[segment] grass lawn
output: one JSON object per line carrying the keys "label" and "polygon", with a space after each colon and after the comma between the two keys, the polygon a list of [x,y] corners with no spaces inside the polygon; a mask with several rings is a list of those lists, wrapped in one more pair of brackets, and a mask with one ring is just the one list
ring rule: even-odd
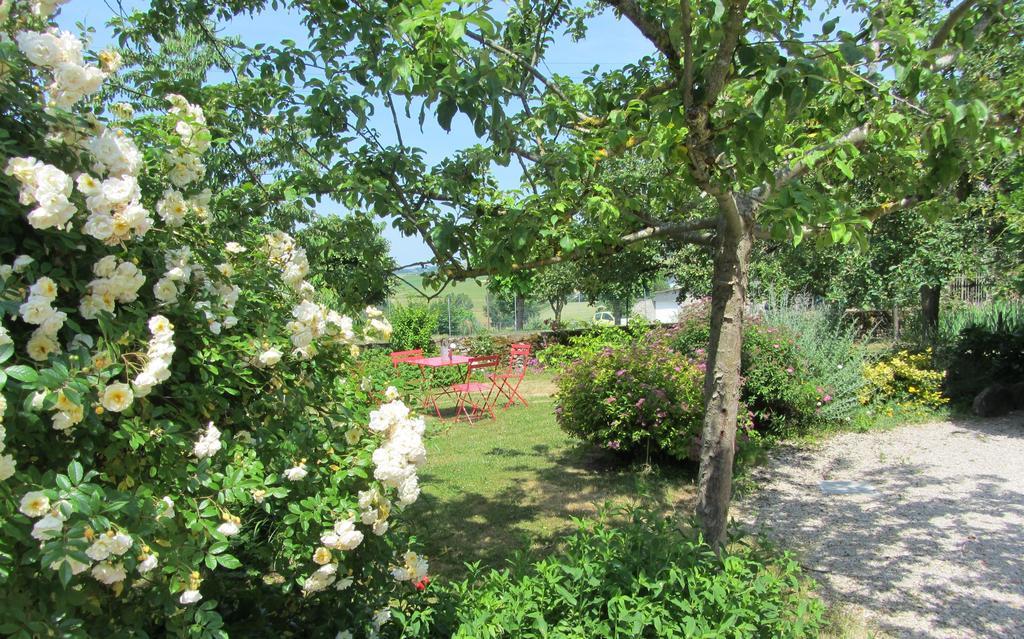
{"label": "grass lawn", "polygon": [[464,563],[478,561],[498,568],[518,551],[547,551],[558,545],[561,536],[575,529],[572,518],[593,515],[603,503],[638,503],[641,495],[648,494],[657,509],[685,517],[691,512],[694,493],[693,473],[684,469],[645,470],[621,463],[601,449],[572,440],[559,429],[554,420],[553,384],[551,374],[531,372],[521,388],[530,404],[499,411],[496,420],[487,419],[473,424],[432,421],[428,424],[427,462],[419,471],[423,493],[409,513],[413,519],[431,523],[429,527],[418,527],[419,537],[431,559],[432,572],[456,578],[464,572]]}

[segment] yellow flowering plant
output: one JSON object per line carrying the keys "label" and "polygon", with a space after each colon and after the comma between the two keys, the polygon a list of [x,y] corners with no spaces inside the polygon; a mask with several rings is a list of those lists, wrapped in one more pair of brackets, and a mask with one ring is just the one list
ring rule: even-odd
{"label": "yellow flowering plant", "polygon": [[884,403],[895,403],[908,407],[922,407],[937,408],[946,404],[949,400],[941,394],[944,375],[942,371],[934,369],[932,351],[930,348],[918,354],[903,350],[890,357],[865,366],[864,375],[868,383],[861,391],[860,400],[862,404],[877,402]]}

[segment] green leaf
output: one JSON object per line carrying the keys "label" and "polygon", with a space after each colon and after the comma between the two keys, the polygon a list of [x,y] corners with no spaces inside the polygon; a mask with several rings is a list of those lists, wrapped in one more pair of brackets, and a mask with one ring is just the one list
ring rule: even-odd
{"label": "green leaf", "polygon": [[455,102],[449,98],[445,98],[438,104],[437,115],[438,121],[444,130],[450,132],[451,130],[451,122],[457,110],[457,106]]}
{"label": "green leaf", "polygon": [[838,17],[830,20],[822,24],[822,35],[826,36],[833,32],[839,21]]}
{"label": "green leaf", "polygon": [[72,461],[68,467],[68,476],[73,484],[77,485],[81,483],[84,475],[84,470],[82,464],[77,461]]}
{"label": "green leaf", "polygon": [[6,368],[5,371],[8,376],[24,383],[33,384],[37,382],[39,377],[35,369],[25,365],[15,365]]}
{"label": "green leaf", "polygon": [[0,364],[6,361],[14,354],[14,348],[13,344],[5,344],[0,347]]}
{"label": "green leaf", "polygon": [[237,558],[230,554],[217,555],[217,562],[222,566],[229,569],[237,569],[242,567],[241,562]]}

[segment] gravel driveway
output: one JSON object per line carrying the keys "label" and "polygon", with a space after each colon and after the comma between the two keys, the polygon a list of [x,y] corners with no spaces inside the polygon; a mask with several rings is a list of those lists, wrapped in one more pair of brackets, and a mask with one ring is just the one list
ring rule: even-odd
{"label": "gravel driveway", "polygon": [[820,584],[826,599],[851,605],[892,636],[918,639],[1024,637],[1024,414],[1017,412],[1007,417],[935,423],[902,427],[891,431],[838,435],[810,448],[788,448],[777,451],[768,464],[754,472],[759,489],[738,504],[737,518],[755,528],[762,527],[783,545],[799,552],[803,564]]}

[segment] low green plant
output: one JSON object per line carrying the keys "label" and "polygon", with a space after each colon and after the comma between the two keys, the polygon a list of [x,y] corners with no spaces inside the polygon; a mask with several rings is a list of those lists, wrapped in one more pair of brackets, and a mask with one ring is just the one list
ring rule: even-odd
{"label": "low green plant", "polygon": [[628,328],[624,329],[619,327],[594,325],[583,333],[570,337],[565,344],[552,344],[540,351],[537,356],[539,361],[543,366],[556,369],[561,369],[575,360],[579,360],[594,354],[608,347],[618,347],[629,343],[644,332]]}
{"label": "low green plant", "polygon": [[618,345],[583,351],[579,358],[565,365],[557,379],[556,418],[563,430],[583,440],[624,453],[663,453],[680,461],[689,458],[700,430],[703,411],[701,373],[688,358],[670,349],[667,332],[653,331],[644,337]]}
{"label": "low green plant", "polygon": [[1012,383],[1024,380],[1024,324],[1012,330],[1008,328],[990,328],[980,325],[972,325],[963,329],[951,346],[943,350],[942,359],[946,368],[945,391],[948,396],[956,400],[971,401],[976,394],[993,382]]}
{"label": "low green plant", "polygon": [[995,300],[982,304],[967,304],[950,308],[941,313],[939,320],[939,331],[940,343],[951,344],[959,340],[961,335],[968,329],[981,329],[985,332],[992,333],[1013,332],[1024,329],[1024,302],[1015,300]]}
{"label": "low green plant", "polygon": [[578,530],[566,539],[563,551],[532,563],[521,562],[509,569],[482,572],[477,565],[467,580],[438,587],[430,586],[437,601],[432,609],[396,611],[396,618],[404,626],[405,636],[487,639],[497,637],[580,639],[603,637],[757,637],[792,638],[816,636],[824,624],[824,606],[809,593],[809,585],[792,556],[775,554],[750,540],[737,540],[720,556],[669,519],[638,510],[628,511],[626,523],[614,527],[603,517],[593,521],[577,521]]}

